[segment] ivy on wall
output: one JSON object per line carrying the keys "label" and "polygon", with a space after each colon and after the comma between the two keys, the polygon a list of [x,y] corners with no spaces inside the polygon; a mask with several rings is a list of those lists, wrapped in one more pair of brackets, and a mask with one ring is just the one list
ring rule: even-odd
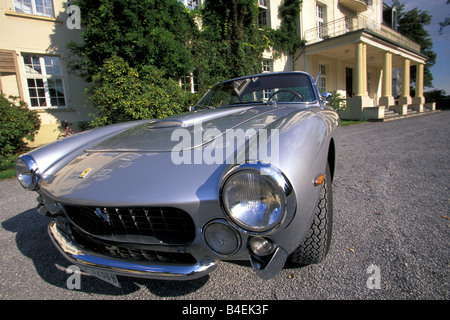
{"label": "ivy on wall", "polygon": [[304,44],[304,42],[300,37],[298,33],[298,24],[301,7],[303,0],[284,0],[279,8],[279,14],[281,18],[281,24],[279,29],[272,31],[272,36],[274,44],[274,49],[285,52],[292,55],[298,48]]}

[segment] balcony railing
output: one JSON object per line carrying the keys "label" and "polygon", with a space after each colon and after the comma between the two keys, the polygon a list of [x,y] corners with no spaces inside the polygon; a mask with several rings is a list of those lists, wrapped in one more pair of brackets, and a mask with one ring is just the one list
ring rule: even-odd
{"label": "balcony railing", "polygon": [[416,52],[420,52],[420,45],[412,41],[388,27],[378,23],[363,16],[359,16],[357,17],[347,17],[336,20],[330,22],[308,30],[305,33],[304,39],[307,43],[307,45],[313,44],[324,40],[346,34],[347,33],[363,29],[367,29],[378,35],[388,39],[408,49]]}

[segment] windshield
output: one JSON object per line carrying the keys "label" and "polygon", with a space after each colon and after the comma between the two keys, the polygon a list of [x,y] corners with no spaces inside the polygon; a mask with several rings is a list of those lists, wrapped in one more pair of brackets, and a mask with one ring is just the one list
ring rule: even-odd
{"label": "windshield", "polygon": [[210,89],[195,107],[217,107],[234,105],[252,103],[283,102],[312,102],[317,100],[313,88],[310,77],[306,74],[300,73],[288,73],[284,74],[272,74],[253,76],[242,78],[221,83]]}

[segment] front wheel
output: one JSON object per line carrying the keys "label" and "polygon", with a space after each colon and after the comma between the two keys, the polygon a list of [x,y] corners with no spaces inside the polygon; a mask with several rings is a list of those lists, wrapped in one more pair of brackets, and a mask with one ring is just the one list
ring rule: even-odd
{"label": "front wheel", "polygon": [[333,217],[333,212],[332,189],[329,165],[327,164],[325,179],[321,187],[320,195],[313,221],[302,244],[291,254],[290,259],[292,262],[304,265],[315,264],[321,262],[326,256],[329,250],[331,241]]}

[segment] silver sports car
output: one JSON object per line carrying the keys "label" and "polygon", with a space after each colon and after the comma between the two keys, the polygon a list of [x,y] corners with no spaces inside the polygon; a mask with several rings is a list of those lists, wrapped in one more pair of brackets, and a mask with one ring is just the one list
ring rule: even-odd
{"label": "silver sports car", "polygon": [[328,94],[320,95],[316,82],[309,74],[301,72],[284,72],[253,75],[234,79],[217,84],[187,113],[162,119],[144,120],[117,124],[76,134],[22,155],[16,161],[17,176],[24,189],[38,192],[38,213],[54,217],[48,228],[50,237],[63,256],[83,270],[111,283],[117,283],[117,275],[157,279],[191,279],[203,276],[216,269],[216,260],[247,260],[262,279],[269,279],[277,275],[288,260],[302,265],[317,263],[324,259],[330,247],[332,224],[332,183],[335,170],[336,150],[340,121],[336,112],[327,106]]}

